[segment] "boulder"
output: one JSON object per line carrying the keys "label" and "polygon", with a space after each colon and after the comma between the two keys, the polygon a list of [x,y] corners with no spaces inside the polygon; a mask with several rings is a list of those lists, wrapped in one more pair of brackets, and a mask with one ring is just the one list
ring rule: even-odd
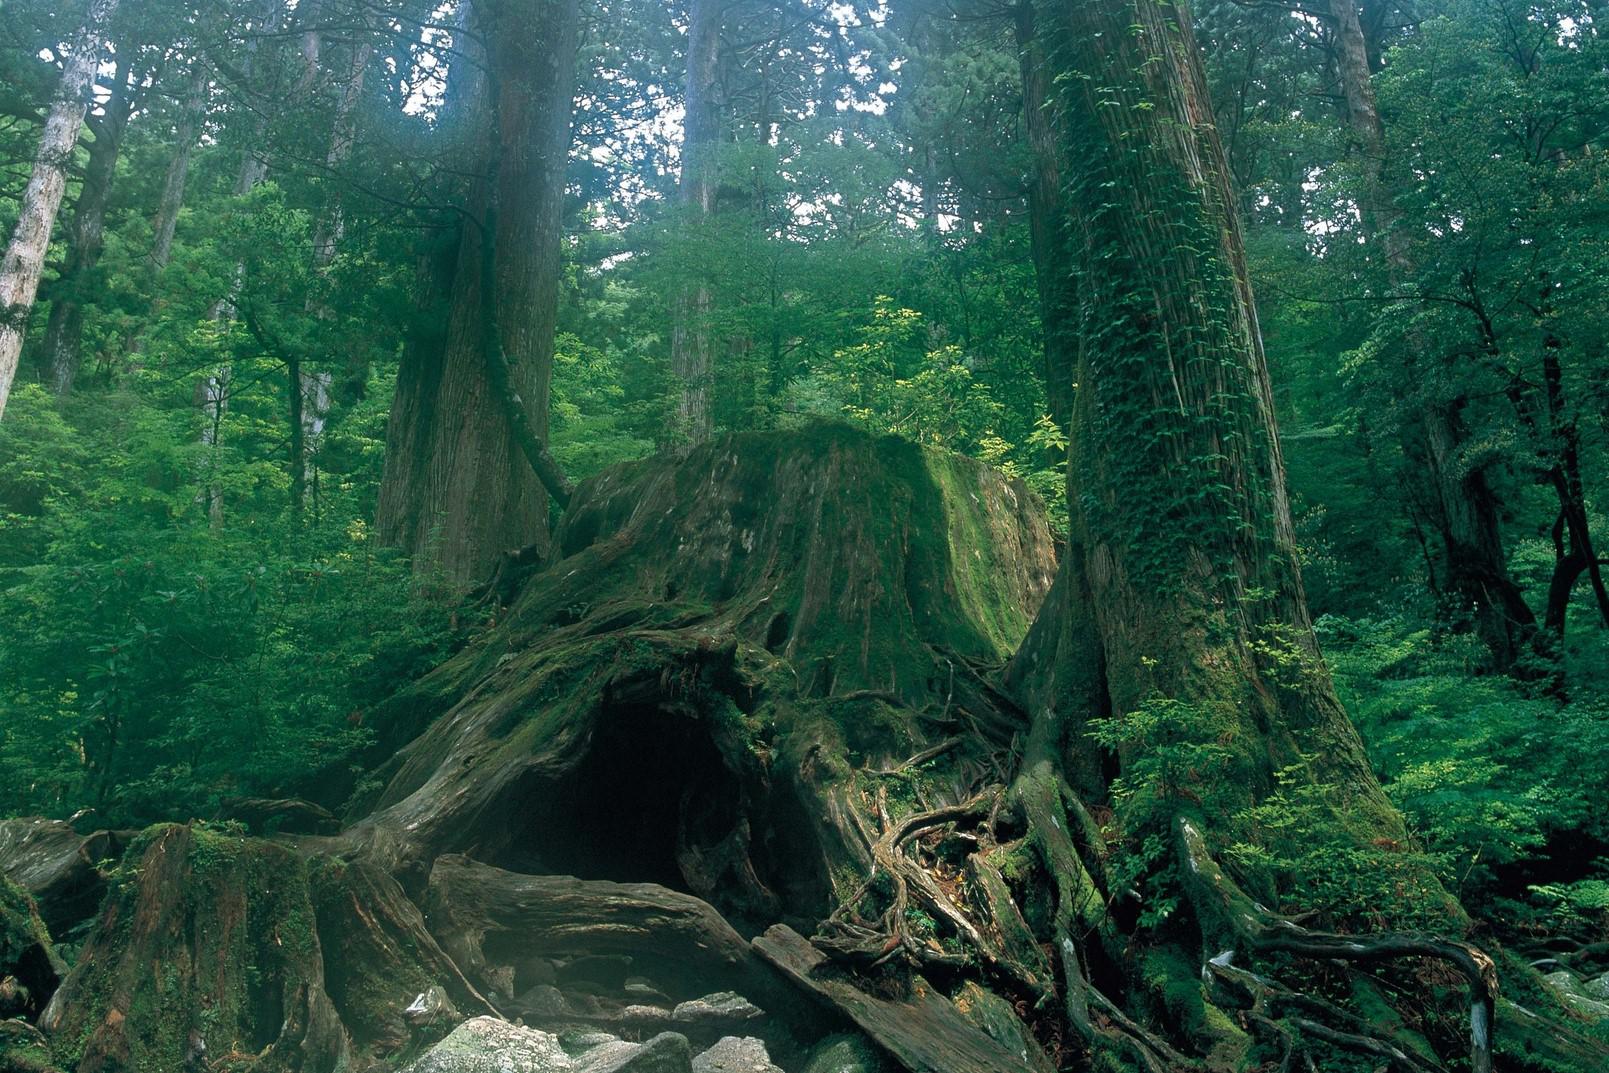
{"label": "boulder", "polygon": [[1603,1001],[1592,996],[1579,979],[1569,972],[1562,970],[1545,975],[1544,979],[1553,987],[1565,1006],[1574,1013],[1593,1021],[1609,1020],[1609,1001]]}
{"label": "boulder", "polygon": [[733,1025],[756,1020],[764,1017],[764,1011],[736,992],[727,991],[708,995],[677,1004],[672,1012],[673,1019],[679,1023],[699,1026],[712,1025]]}
{"label": "boulder", "polygon": [[554,1035],[512,1024],[492,1017],[483,1016],[466,1021],[407,1068],[407,1073],[572,1073],[577,1067]]}
{"label": "boulder", "polygon": [[826,1038],[817,1045],[804,1068],[803,1073],[882,1073],[887,1068],[880,1052],[861,1035],[844,1034]]}
{"label": "boulder", "polygon": [[693,1073],[782,1073],[781,1069],[772,1063],[766,1045],[759,1038],[728,1036],[718,1041],[715,1045],[694,1058],[692,1065]]}
{"label": "boulder", "polygon": [[692,1073],[692,1053],[688,1040],[683,1035],[667,1032],[655,1036],[644,1043],[637,1044],[620,1041],[600,1046],[586,1053],[577,1064],[575,1073]]}

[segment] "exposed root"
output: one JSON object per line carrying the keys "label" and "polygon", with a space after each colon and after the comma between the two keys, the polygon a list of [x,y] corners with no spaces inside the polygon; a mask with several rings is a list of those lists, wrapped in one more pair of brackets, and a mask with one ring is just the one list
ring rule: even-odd
{"label": "exposed root", "polygon": [[[1321,1040],[1338,1048],[1385,1061],[1388,1065],[1415,1073],[1444,1073],[1442,1064],[1379,1036],[1363,1019],[1327,1001],[1292,990],[1272,980],[1233,965],[1228,953],[1209,960],[1202,971],[1222,1005],[1246,1008],[1248,1019],[1281,1037],[1287,1048],[1287,1062],[1290,1046],[1301,1047],[1301,1036]],[[1329,1024],[1312,1019],[1317,1016],[1328,1018]]]}
{"label": "exposed root", "polygon": [[[843,960],[878,966],[903,952],[912,964],[965,965],[966,957],[937,951],[914,935],[906,918],[913,899],[936,918],[945,920],[990,965],[1017,976],[1016,970],[949,897],[928,872],[904,853],[905,844],[922,832],[960,820],[987,816],[1002,791],[998,786],[955,805],[913,814],[896,823],[888,818],[885,792],[879,791],[878,810],[883,832],[871,843],[872,867],[866,879],[820,927],[814,943]],[[887,904],[872,922],[861,917],[860,905],[886,885],[888,889]]]}
{"label": "exposed root", "polygon": [[[1178,847],[1198,911],[1209,910],[1252,950],[1286,952],[1317,959],[1350,962],[1365,962],[1411,957],[1426,957],[1446,961],[1464,976],[1469,986],[1471,1037],[1471,1067],[1474,1073],[1491,1073],[1493,1022],[1498,988],[1495,965],[1488,955],[1466,942],[1415,933],[1384,933],[1362,936],[1315,932],[1274,914],[1255,902],[1225,873],[1212,856],[1202,833],[1191,821],[1180,816],[1175,825]],[[1372,1038],[1325,1028],[1328,1036],[1315,1032],[1309,1033],[1350,1049],[1391,1045]],[[1387,1054],[1366,1050],[1379,1058]]]}

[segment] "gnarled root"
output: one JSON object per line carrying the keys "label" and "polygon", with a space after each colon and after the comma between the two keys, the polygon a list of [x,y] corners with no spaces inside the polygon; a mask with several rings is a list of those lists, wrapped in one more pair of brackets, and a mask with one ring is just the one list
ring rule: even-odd
{"label": "gnarled root", "polygon": [[[1280,951],[1316,959],[1349,962],[1363,962],[1425,956],[1447,962],[1464,976],[1469,986],[1471,1037],[1471,1067],[1474,1073],[1490,1073],[1492,1066],[1492,1031],[1498,987],[1495,965],[1490,957],[1470,944],[1441,937],[1411,933],[1384,933],[1360,936],[1311,931],[1262,907],[1229,878],[1212,856],[1202,833],[1188,818],[1180,817],[1174,825],[1184,873],[1198,912],[1210,912],[1250,948],[1260,952]],[[1403,1063],[1409,1060],[1400,1049],[1371,1037],[1345,1032],[1309,1024],[1308,1033],[1340,1046]]]}

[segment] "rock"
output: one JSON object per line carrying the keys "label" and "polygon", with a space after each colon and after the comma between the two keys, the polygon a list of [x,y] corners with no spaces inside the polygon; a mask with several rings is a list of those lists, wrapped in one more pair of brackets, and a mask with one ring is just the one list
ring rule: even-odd
{"label": "rock", "polygon": [[412,1027],[423,1029],[434,1027],[446,1028],[462,1020],[462,1016],[452,1002],[444,989],[433,985],[424,992],[419,993],[404,1011],[404,1017]]}
{"label": "rock", "polygon": [[862,1036],[846,1034],[827,1038],[815,1047],[802,1073],[881,1073],[886,1068],[881,1053]]}
{"label": "rock", "polygon": [[621,1022],[626,1025],[642,1027],[667,1025],[671,1020],[671,1011],[662,1007],[646,1005],[628,1005],[621,1010],[619,1017]]}
{"label": "rock", "polygon": [[671,1013],[676,1022],[696,1025],[733,1024],[755,1020],[764,1016],[764,1011],[735,992],[728,991],[708,995],[678,1004]]}
{"label": "rock", "polygon": [[523,1010],[536,1017],[560,1017],[570,1015],[572,1011],[569,1003],[561,992],[551,984],[540,984],[528,990],[518,998],[517,1003]]}
{"label": "rock", "polygon": [[554,1035],[484,1016],[466,1021],[407,1068],[407,1073],[571,1073],[577,1068]]}
{"label": "rock", "polygon": [[660,1034],[641,1044],[619,1042],[601,1046],[585,1054],[576,1067],[576,1073],[692,1073],[692,1052],[688,1040],[680,1034],[667,1032]]}
{"label": "rock", "polygon": [[692,1065],[693,1073],[782,1073],[780,1068],[771,1063],[769,1054],[763,1041],[750,1037],[727,1036],[718,1041],[715,1045],[694,1058]]}
{"label": "rock", "polygon": [[1594,1020],[1602,1020],[1609,1019],[1609,1002],[1598,999],[1589,994],[1582,982],[1571,973],[1562,970],[1545,975],[1544,979],[1552,985],[1567,1008],[1584,1017]]}
{"label": "rock", "polygon": [[622,1042],[617,1037],[607,1032],[594,1029],[567,1029],[557,1033],[561,1046],[574,1057],[604,1045]]}
{"label": "rock", "polygon": [[1588,997],[1601,1002],[1609,1002],[1609,972],[1600,975],[1585,981],[1580,986],[1580,990]]}

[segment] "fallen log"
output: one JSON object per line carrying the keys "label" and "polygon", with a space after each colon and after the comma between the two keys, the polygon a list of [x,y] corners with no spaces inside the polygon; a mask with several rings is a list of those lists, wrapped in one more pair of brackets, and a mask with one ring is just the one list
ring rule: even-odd
{"label": "fallen log", "polygon": [[954,1004],[919,976],[911,976],[904,993],[896,997],[870,993],[802,936],[785,925],[775,925],[753,941],[753,949],[789,979],[830,1008],[849,1018],[910,1073],[1028,1073],[1032,1067],[970,1023]]}

